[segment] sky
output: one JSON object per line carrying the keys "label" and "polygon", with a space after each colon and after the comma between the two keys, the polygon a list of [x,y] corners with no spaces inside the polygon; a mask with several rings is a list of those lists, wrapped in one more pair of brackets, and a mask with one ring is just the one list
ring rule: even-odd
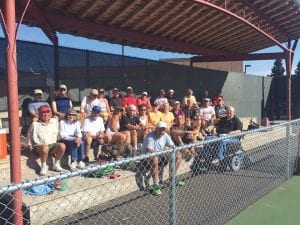
{"label": "sky", "polygon": [[[121,45],[98,41],[71,35],[58,33],[59,44],[60,46],[91,50],[96,51],[122,55],[122,49]],[[151,50],[135,48],[127,46],[124,46],[124,55],[129,56],[149,59],[156,60],[168,58],[187,58],[191,57],[191,55]],[[31,41],[41,43],[51,44],[51,43],[44,33],[38,28],[21,25],[18,34],[17,39],[20,40]],[[265,76],[271,73],[271,69],[273,66],[274,60],[266,60],[262,61],[244,61],[244,65],[249,65],[247,68],[247,74],[254,75]],[[300,50],[299,43],[296,49],[293,64],[292,72],[293,74],[297,64],[300,60]],[[273,47],[265,49],[257,52],[278,52],[282,50],[278,47]],[[4,37],[3,31],[0,28],[0,36]]]}

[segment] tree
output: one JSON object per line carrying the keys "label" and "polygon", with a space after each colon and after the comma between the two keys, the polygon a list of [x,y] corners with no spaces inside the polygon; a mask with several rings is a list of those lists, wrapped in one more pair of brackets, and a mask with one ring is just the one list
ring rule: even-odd
{"label": "tree", "polygon": [[295,75],[300,75],[300,61],[299,61],[295,70]]}
{"label": "tree", "polygon": [[285,71],[285,70],[282,64],[282,60],[281,59],[279,60],[275,60],[274,65],[271,71],[272,72],[270,76],[272,77],[279,76],[283,76]]}

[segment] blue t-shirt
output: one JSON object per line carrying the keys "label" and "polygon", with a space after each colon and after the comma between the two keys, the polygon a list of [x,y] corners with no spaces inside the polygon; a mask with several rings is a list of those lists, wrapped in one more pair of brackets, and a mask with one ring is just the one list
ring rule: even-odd
{"label": "blue t-shirt", "polygon": [[62,97],[58,96],[53,100],[55,100],[57,109],[57,112],[63,113],[67,113],[70,108],[70,99],[66,97]]}
{"label": "blue t-shirt", "polygon": [[170,136],[166,133],[163,136],[159,137],[157,136],[155,132],[152,132],[148,134],[144,140],[143,145],[143,152],[144,154],[148,153],[147,149],[151,149],[155,152],[163,151],[164,150],[166,146],[171,147],[175,146]]}

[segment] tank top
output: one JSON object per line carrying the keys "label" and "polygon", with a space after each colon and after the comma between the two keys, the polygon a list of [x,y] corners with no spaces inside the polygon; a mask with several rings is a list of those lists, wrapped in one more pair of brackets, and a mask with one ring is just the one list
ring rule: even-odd
{"label": "tank top", "polygon": [[99,105],[101,108],[101,112],[107,112],[107,110],[105,100],[99,99],[98,98]]}
{"label": "tank top", "polygon": [[63,97],[57,96],[55,99],[57,110],[57,112],[66,113],[67,113],[70,107],[70,102],[69,98],[65,97]]}
{"label": "tank top", "polygon": [[141,122],[144,126],[147,125],[148,121],[148,119],[146,115],[144,118],[140,117],[139,118]]}

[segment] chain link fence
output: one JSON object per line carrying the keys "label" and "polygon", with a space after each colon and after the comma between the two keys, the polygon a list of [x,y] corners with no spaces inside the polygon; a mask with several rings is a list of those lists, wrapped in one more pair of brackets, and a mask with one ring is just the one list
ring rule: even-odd
{"label": "chain link fence", "polygon": [[[291,177],[296,170],[299,151],[300,119],[289,122],[245,132],[238,135],[218,137],[209,137],[206,141],[174,148],[158,153],[138,156],[110,162],[96,161],[84,169],[59,173],[54,172],[48,177],[35,177],[20,184],[11,184],[0,187],[0,224],[13,224],[14,211],[12,194],[18,191],[22,193],[24,224],[119,224],[152,224],[183,224],[223,224],[254,202]],[[152,189],[151,164],[144,162],[149,162],[155,156],[168,160],[161,163],[159,169],[159,177],[162,194],[155,196]],[[184,159],[176,172],[176,156],[181,153]],[[192,150],[196,151],[196,156],[190,160],[185,156],[186,152]],[[181,186],[176,186],[178,180],[184,181],[185,185]]]}

